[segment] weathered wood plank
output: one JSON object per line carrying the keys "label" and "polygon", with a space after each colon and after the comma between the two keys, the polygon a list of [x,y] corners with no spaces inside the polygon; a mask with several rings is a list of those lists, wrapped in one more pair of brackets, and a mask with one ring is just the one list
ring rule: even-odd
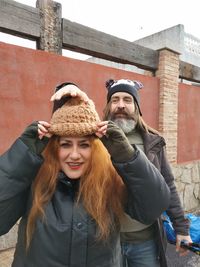
{"label": "weathered wood plank", "polygon": [[37,3],[37,8],[39,9],[40,13],[40,38],[37,43],[37,48],[46,51],[59,54],[62,54],[62,20],[61,16],[62,10],[61,4],[53,1],[49,1],[47,5],[44,0],[38,0]]}
{"label": "weathered wood plank", "polygon": [[181,61],[180,60],[179,71],[179,77],[185,79],[186,79],[190,81],[199,82],[200,80],[200,67],[198,67],[194,65]]}
{"label": "weathered wood plank", "polygon": [[10,0],[0,0],[0,31],[17,36],[35,40],[40,37],[40,25],[39,10],[35,8],[26,5]]}
{"label": "weathered wood plank", "polygon": [[87,54],[92,56],[109,60],[120,63],[134,65],[145,69],[156,70],[158,66],[158,52],[148,48],[143,47],[128,41],[96,30],[68,20],[63,19],[63,47],[68,49],[74,51]]}

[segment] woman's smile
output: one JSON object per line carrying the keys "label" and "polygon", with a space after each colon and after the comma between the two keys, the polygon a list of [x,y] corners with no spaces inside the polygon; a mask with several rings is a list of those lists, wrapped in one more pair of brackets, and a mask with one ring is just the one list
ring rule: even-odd
{"label": "woman's smile", "polygon": [[85,164],[83,163],[77,163],[69,162],[67,163],[69,167],[73,170],[77,170],[80,169],[82,164]]}

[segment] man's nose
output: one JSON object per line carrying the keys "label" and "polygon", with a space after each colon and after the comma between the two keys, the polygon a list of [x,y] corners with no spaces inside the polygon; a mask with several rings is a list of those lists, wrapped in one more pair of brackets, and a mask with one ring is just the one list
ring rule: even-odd
{"label": "man's nose", "polygon": [[123,100],[119,100],[118,105],[119,110],[120,109],[124,109],[125,107],[124,101]]}

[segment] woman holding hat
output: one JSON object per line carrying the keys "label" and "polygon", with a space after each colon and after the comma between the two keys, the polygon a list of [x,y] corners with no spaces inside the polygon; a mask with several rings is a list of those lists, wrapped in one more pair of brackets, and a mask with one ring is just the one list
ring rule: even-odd
{"label": "woman holding hat", "polygon": [[[42,121],[32,123],[7,151],[0,158],[0,234],[2,235],[8,232],[15,223],[21,218],[19,226],[18,239],[12,267],[120,267],[120,254],[119,229],[120,221],[124,215],[124,209],[131,216],[144,223],[148,224],[154,221],[162,211],[166,209],[169,203],[169,190],[163,178],[157,170],[146,158],[143,152],[129,145],[126,137],[120,129],[112,122],[101,122],[91,100],[83,101],[76,97],[72,97],[58,109],[55,108],[50,123]],[[122,162],[121,153],[126,155],[126,163]],[[149,212],[150,206],[154,206],[154,211]]]}

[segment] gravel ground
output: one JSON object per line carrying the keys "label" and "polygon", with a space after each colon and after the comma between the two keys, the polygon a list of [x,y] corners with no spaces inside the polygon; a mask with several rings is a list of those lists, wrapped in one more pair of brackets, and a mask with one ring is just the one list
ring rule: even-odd
{"label": "gravel ground", "polygon": [[196,253],[190,252],[189,253],[189,254],[185,256],[181,257],[177,254],[175,250],[175,246],[173,245],[168,244],[167,251],[167,253],[168,267],[200,267],[200,256],[195,254]]}

